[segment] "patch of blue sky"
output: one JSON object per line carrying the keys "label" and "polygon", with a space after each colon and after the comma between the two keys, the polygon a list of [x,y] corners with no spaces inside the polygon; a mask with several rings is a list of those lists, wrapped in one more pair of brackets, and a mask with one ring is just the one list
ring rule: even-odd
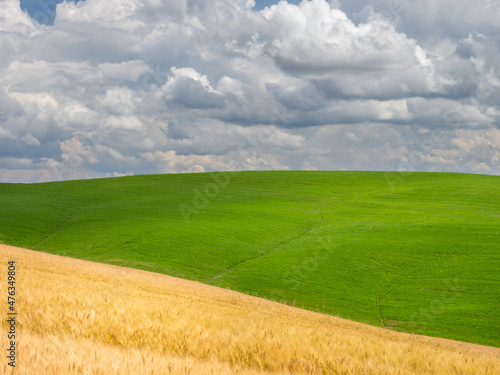
{"label": "patch of blue sky", "polygon": [[[61,3],[64,0],[21,0],[20,2],[22,10],[27,11],[30,16],[40,24],[48,25],[52,25],[55,17],[57,4]],[[264,8],[278,3],[280,0],[255,0],[255,6],[253,9],[256,11],[264,9]],[[299,4],[301,0],[288,0],[289,3],[294,4]],[[76,3],[83,0],[70,0]],[[174,0],[166,0],[169,1],[176,1]]]}

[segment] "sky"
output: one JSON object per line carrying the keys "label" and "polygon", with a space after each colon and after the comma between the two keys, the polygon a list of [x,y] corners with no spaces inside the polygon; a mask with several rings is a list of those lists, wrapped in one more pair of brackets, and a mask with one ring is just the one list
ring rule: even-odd
{"label": "sky", "polygon": [[229,0],[92,0],[63,2],[51,0],[0,0],[0,182],[38,182],[141,174],[249,170],[346,170],[462,172],[500,175],[500,5],[498,0],[422,0],[278,1]]}

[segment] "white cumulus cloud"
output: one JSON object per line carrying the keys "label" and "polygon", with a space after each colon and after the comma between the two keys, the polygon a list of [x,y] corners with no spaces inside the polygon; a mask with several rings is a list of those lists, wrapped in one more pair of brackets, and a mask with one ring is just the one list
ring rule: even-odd
{"label": "white cumulus cloud", "polygon": [[498,174],[500,111],[500,10],[495,1],[430,1],[356,0],[348,1],[304,0],[298,5],[275,1],[266,8],[256,12],[252,0],[188,0],[170,1],[148,0],[90,0],[58,3],[54,25],[41,25],[20,9],[20,0],[3,0],[0,9],[0,181],[32,181],[148,173],[251,169],[357,169],[396,170],[407,167],[417,170],[440,170]]}

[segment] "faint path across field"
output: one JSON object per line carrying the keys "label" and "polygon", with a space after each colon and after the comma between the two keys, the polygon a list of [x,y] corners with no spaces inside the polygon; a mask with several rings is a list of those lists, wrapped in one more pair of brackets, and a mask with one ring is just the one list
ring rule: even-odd
{"label": "faint path across field", "polygon": [[321,221],[320,224],[314,226],[303,233],[295,237],[288,240],[282,242],[277,245],[269,251],[250,258],[245,259],[231,265],[223,269],[215,274],[209,278],[209,283],[212,284],[213,280],[234,269],[244,263],[246,263],[256,259],[264,257],[270,254],[275,251],[279,248],[301,238],[308,235],[314,230],[318,228],[321,224]]}
{"label": "faint path across field", "polygon": [[73,218],[74,214],[74,212],[73,212],[62,222],[58,228],[56,228],[53,232],[48,235],[31,247],[33,249],[34,249],[40,244],[48,239],[61,230],[66,224],[69,221]]}

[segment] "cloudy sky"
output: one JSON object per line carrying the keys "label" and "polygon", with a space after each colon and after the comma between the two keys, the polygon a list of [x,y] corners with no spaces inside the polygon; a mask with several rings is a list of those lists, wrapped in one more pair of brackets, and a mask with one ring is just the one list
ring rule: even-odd
{"label": "cloudy sky", "polygon": [[304,169],[333,170],[401,170],[469,172],[500,175],[500,0],[424,0],[264,1],[242,0],[90,0],[75,2],[0,0],[0,182],[32,182],[135,174],[241,170]]}

